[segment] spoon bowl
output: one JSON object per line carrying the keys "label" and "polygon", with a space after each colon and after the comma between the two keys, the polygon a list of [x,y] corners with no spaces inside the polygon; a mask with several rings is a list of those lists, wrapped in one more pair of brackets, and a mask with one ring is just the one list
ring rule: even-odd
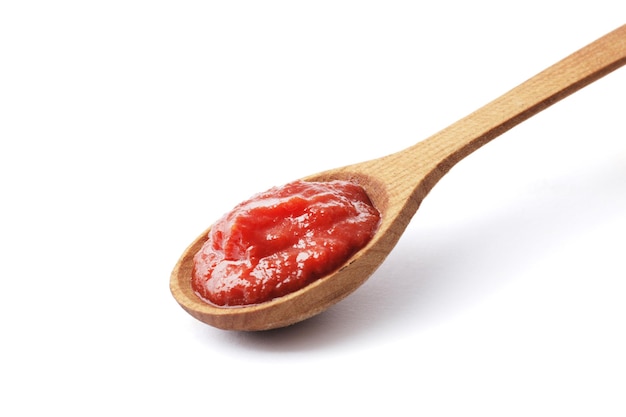
{"label": "spoon bowl", "polygon": [[378,230],[369,243],[334,272],[293,293],[260,304],[232,307],[222,307],[209,304],[199,298],[191,288],[193,257],[207,239],[209,230],[202,233],[183,253],[171,274],[170,289],[177,302],[192,316],[205,323],[221,329],[253,331],[284,327],[314,316],[349,295],[370,277],[394,247],[423,200],[435,184],[458,162],[496,137],[565,97],[620,67],[626,63],[626,24],[586,46],[471,114],[432,136],[402,151],[380,158],[322,172],[302,179],[310,181],[349,180],[362,186],[381,215],[381,222]]}

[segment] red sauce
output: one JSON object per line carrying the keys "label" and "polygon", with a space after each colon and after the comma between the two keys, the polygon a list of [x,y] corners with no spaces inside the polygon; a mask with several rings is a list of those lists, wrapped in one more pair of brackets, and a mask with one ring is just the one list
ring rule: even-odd
{"label": "red sauce", "polygon": [[275,187],[241,203],[215,223],[210,230],[208,239],[194,258],[192,285],[195,292],[206,301],[221,306],[231,306],[261,303],[293,292],[326,275],[339,267],[352,255],[366,245],[376,231],[381,216],[373,206],[365,192],[360,186],[346,181],[318,182],[297,181],[281,187]]}

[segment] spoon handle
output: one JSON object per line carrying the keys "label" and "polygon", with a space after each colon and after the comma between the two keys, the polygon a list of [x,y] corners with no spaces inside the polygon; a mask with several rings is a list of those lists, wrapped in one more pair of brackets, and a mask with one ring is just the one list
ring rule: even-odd
{"label": "spoon handle", "polygon": [[500,97],[436,134],[402,152],[404,157],[409,157],[414,161],[432,161],[429,167],[424,167],[430,180],[421,183],[422,192],[429,190],[451,167],[480,147],[527,119],[555,103],[625,64],[626,64],[626,25],[623,25],[543,71]]}

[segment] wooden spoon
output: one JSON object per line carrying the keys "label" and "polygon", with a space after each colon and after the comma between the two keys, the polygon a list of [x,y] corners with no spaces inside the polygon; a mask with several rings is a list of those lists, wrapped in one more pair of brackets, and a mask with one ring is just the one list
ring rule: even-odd
{"label": "wooden spoon", "polygon": [[382,215],[381,225],[373,239],[338,270],[294,293],[260,304],[237,307],[219,307],[205,303],[192,291],[190,283],[193,256],[207,239],[208,229],[183,252],[171,275],[170,286],[173,296],[186,311],[198,320],[218,328],[236,330],[262,330],[286,326],[318,314],[354,291],[375,271],[395,245],[422,201],[438,180],[459,161],[496,137],[563,98],[625,64],[626,60],[626,24],[571,55],[473,113],[425,140],[403,151],[373,160],[323,172],[304,178],[306,180],[324,181],[336,179],[349,180],[362,185]]}

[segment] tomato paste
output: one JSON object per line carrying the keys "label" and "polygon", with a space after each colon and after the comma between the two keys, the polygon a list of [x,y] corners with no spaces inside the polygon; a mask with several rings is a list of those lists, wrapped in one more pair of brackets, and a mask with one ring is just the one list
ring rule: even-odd
{"label": "tomato paste", "polygon": [[220,306],[234,306],[261,303],[295,291],[335,270],[371,239],[379,224],[380,216],[361,186],[345,181],[313,182],[297,181],[283,186],[273,188],[239,204],[211,227],[207,241],[195,256],[192,277],[192,289],[204,300]]}

